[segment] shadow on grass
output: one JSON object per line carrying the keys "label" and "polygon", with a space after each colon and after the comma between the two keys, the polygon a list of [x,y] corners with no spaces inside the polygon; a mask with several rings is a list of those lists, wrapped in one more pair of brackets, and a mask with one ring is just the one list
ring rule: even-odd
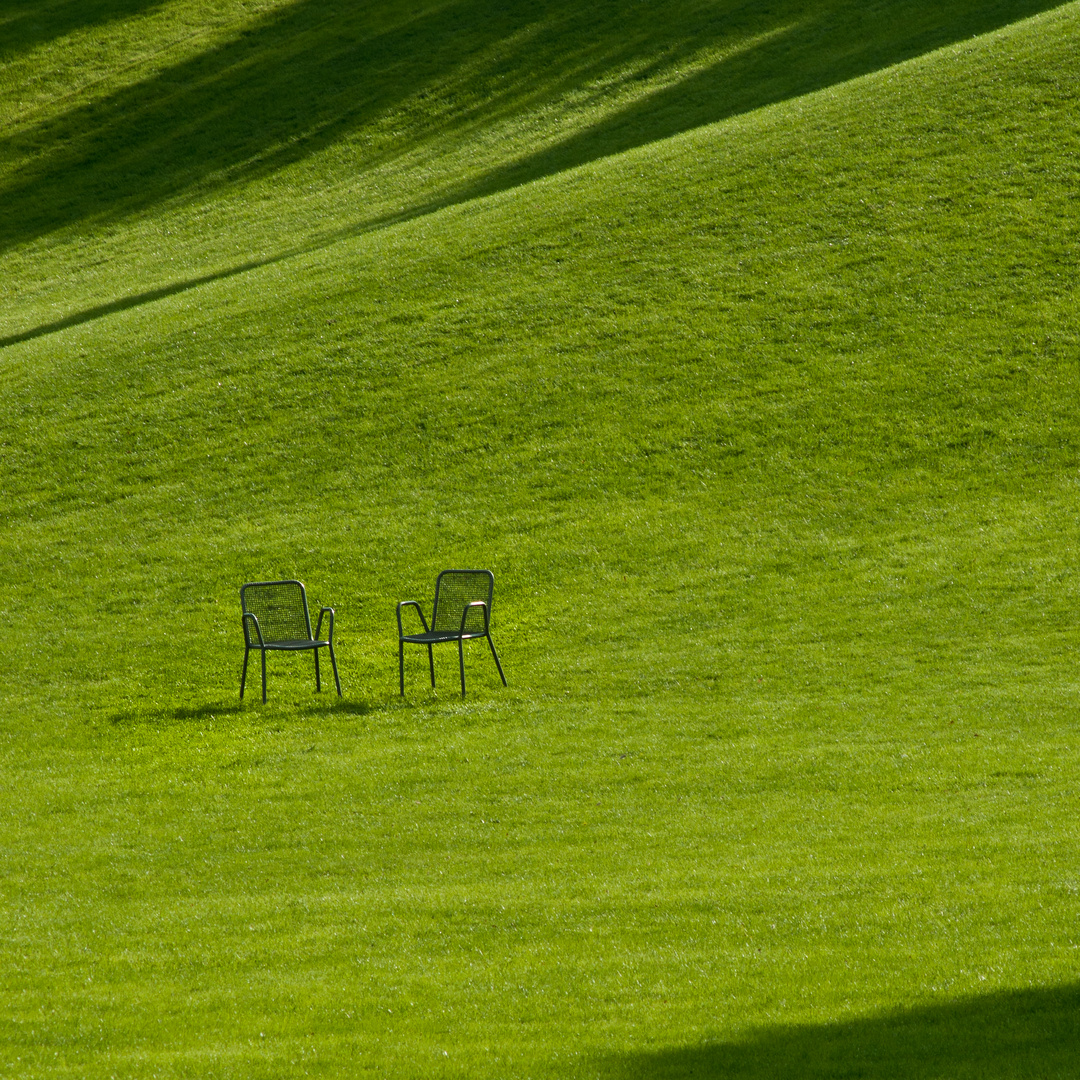
{"label": "shadow on grass", "polygon": [[334,701],[325,711],[332,714],[347,716],[365,716],[372,712],[372,707],[368,702],[362,701],[350,701],[346,699]]}
{"label": "shadow on grass", "polygon": [[[917,0],[883,0],[871,6],[852,0],[778,0],[766,6],[733,1],[630,4],[617,0],[582,5],[573,0],[451,0],[404,12],[397,0],[354,5],[322,0],[300,0],[276,9],[236,37],[134,84],[0,137],[0,160],[21,161],[0,188],[0,251],[76,223],[108,223],[188,192],[261,177],[391,118],[400,135],[367,139],[356,148],[358,170],[420,148],[464,144],[497,119],[535,113],[573,96],[660,73],[670,86],[551,147],[503,164],[473,182],[447,186],[436,198],[405,208],[407,217],[506,188],[857,76],[1060,5],[1060,0],[967,0],[929,5]],[[706,49],[720,58],[685,79],[678,73]],[[56,18],[75,10],[90,11],[94,5],[69,3],[50,6]],[[133,14],[146,5],[131,0],[113,5],[115,15]],[[431,93],[444,104],[434,109],[423,95]],[[143,302],[169,292],[146,293]]]}
{"label": "shadow on grass", "polygon": [[133,16],[160,7],[160,0],[114,0],[91,2],[46,3],[41,0],[5,0],[0,21],[0,63],[12,61],[17,56],[78,31],[88,29]]}
{"label": "shadow on grass", "polygon": [[247,262],[210,274],[156,288],[91,307],[29,330],[0,338],[0,348],[33,339],[188,291],[204,285],[289,259],[300,253],[299,250],[290,250],[271,257]]}
{"label": "shadow on grass", "polygon": [[834,1080],[841,1078],[930,1080],[943,1077],[1000,1080],[1011,1078],[1073,1078],[1080,1074],[1080,984],[1061,987],[1012,991],[900,1011],[884,1016],[833,1024],[763,1027],[743,1041],[606,1057],[593,1062],[590,1074],[614,1080],[682,1080],[689,1077],[740,1080]]}
{"label": "shadow on grass", "polygon": [[[260,701],[256,699],[250,701],[210,702],[195,706],[182,706],[169,709],[147,707],[122,710],[108,716],[109,723],[118,726],[158,726],[197,720],[209,720],[234,718],[244,714],[255,717],[264,707]],[[307,712],[347,717],[365,716],[372,712],[372,705],[365,701],[334,698],[301,703],[287,702],[288,708],[299,708]],[[272,700],[267,707],[272,711],[276,705]]]}
{"label": "shadow on grass", "polygon": [[[854,77],[1058,6],[1060,0],[1007,0],[927,5],[916,0],[884,0],[870,7],[852,0],[781,0],[766,6],[735,2],[627,5],[615,0],[584,6],[570,0],[461,0],[436,5],[406,19],[391,0],[365,5],[337,5],[325,0],[300,0],[265,17],[239,38],[91,103],[0,140],[0,159],[27,159],[0,187],[0,251],[84,221],[104,224],[194,190],[265,176],[366,128],[414,101],[400,120],[401,139],[361,155],[360,170],[423,146],[462,144],[500,117],[537,110],[635,70],[673,73],[705,49],[721,49],[721,59],[609,116],[604,122],[405,206],[391,216],[375,215],[311,236],[304,245],[113,300],[1,338],[0,349],[323,248],[351,236],[418,217]],[[426,116],[416,100],[440,89],[463,102],[448,114]],[[134,13],[141,5],[130,0],[120,13]]]}
{"label": "shadow on grass", "polygon": [[162,723],[180,723],[192,720],[215,719],[238,715],[245,710],[241,702],[216,702],[193,706],[183,706],[170,709],[165,709],[145,707],[122,710],[112,714],[107,718],[111,724],[119,726],[158,725]]}

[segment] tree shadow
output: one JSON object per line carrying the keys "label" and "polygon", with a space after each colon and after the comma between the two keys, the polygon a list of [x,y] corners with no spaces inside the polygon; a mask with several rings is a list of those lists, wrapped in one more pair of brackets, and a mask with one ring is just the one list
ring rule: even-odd
{"label": "tree shadow", "polygon": [[[808,94],[908,60],[943,46],[977,36],[1059,5],[1058,1],[1021,0],[993,5],[927,5],[917,0],[890,0],[872,6],[835,3],[769,5],[764,9],[773,15],[769,24],[745,25],[745,39],[757,42],[751,48],[732,48],[723,58],[605,118],[603,122],[548,147],[504,164],[459,189],[451,201],[463,201],[503,190],[782,101]],[[678,51],[672,58],[676,64],[685,58]]]}
{"label": "tree shadow", "polygon": [[614,1080],[673,1080],[719,1078],[734,1080],[829,1080],[857,1077],[872,1080],[901,1077],[907,1080],[961,1080],[1011,1080],[1015,1078],[1073,1078],[1080,1073],[1080,984],[1057,987],[1003,992],[941,1004],[896,1011],[887,1015],[832,1024],[764,1027],[742,1041],[604,1057],[594,1062],[590,1073]]}
{"label": "tree shadow", "polygon": [[287,260],[301,253],[303,249],[289,249],[269,257],[247,261],[225,269],[144,291],[83,309],[46,324],[41,324],[28,330],[0,337],[0,348],[26,341],[185,292],[213,282],[224,279]]}
{"label": "tree shadow", "polygon": [[[926,5],[913,0],[883,0],[870,6],[850,0],[777,0],[766,6],[735,0],[698,5],[626,4],[618,0],[582,5],[573,0],[447,0],[410,15],[394,0],[346,6],[329,0],[298,0],[264,17],[238,37],[123,89],[0,139],[0,160],[24,160],[0,189],[0,251],[77,223],[107,223],[192,191],[265,176],[396,114],[408,100],[412,107],[400,116],[403,137],[358,145],[358,172],[429,143],[465,142],[499,118],[535,110],[607,81],[671,73],[670,84],[596,125],[545,149],[528,150],[474,180],[454,183],[403,208],[406,217],[499,190],[856,76],[1059,5],[1060,0],[1016,0]],[[49,9],[60,21],[129,14],[148,6],[133,0],[105,5],[61,4]],[[681,65],[712,48],[721,59],[685,79],[676,78]],[[453,106],[425,114],[422,95],[435,88]],[[30,4],[21,3],[18,18],[30,18]],[[355,227],[371,227],[360,212]]]}
{"label": "tree shadow", "polygon": [[48,4],[41,0],[6,0],[0,19],[0,64],[10,62],[20,55],[79,30],[87,29],[152,11],[162,6],[162,0],[65,0]]}

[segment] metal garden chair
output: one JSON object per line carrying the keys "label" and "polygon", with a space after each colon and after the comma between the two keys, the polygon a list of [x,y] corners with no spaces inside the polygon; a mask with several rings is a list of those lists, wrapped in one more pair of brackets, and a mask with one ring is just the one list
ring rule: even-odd
{"label": "metal garden chair", "polygon": [[[463,641],[475,638],[487,638],[503,685],[507,685],[490,633],[490,623],[494,577],[489,570],[446,570],[438,575],[430,628],[417,601],[402,601],[396,606],[399,635],[399,668],[400,692],[404,696],[404,644],[427,645],[432,688],[436,687],[432,647],[436,643],[457,641],[458,646],[462,696],[465,697],[465,674],[463,654]],[[402,623],[402,609],[415,606],[423,626],[423,633],[405,634]]]}
{"label": "metal garden chair", "polygon": [[[268,651],[314,651],[316,690],[321,691],[319,659],[319,649],[328,648],[339,698],[342,694],[333,645],[334,609],[326,607],[321,608],[315,634],[312,635],[309,613],[304,585],[296,579],[270,582],[246,583],[240,590],[245,649],[240,695],[243,699],[249,653],[254,649],[260,650],[262,665],[262,699],[266,703],[266,655]],[[323,617],[329,613],[329,633],[325,640],[320,639]]]}

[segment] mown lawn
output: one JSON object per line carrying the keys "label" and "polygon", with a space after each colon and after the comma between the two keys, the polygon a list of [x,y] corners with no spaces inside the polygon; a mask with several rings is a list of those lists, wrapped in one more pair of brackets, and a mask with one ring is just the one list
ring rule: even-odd
{"label": "mown lawn", "polygon": [[[853,28],[848,5],[777,5],[773,17],[703,4],[638,5],[621,33],[615,6],[491,14],[481,3],[336,13],[318,4],[223,3],[196,23],[192,5],[54,5],[32,32],[30,7],[10,9],[22,51],[6,60],[36,121],[0,183],[5,309],[0,349],[2,706],[0,1065],[9,1075],[795,1077],[1071,1076],[1077,1049],[1077,671],[1077,4],[1024,20],[1036,7],[879,4]],[[310,661],[271,657],[269,704],[239,699],[239,584],[280,575],[305,579],[313,605],[335,605],[344,697],[314,696]],[[469,698],[457,693],[454,649],[444,650],[433,694],[419,649],[408,657],[406,698],[397,697],[395,601],[430,598],[436,572],[448,565],[488,565],[496,574],[494,635],[511,686],[504,690],[482,644],[467,654]],[[429,58],[425,84],[447,112],[416,107],[414,55],[453,24],[457,52]],[[286,73],[259,135],[244,124],[278,66]],[[349,113],[357,49],[372,62],[371,100]],[[341,67],[317,58],[337,39]]]}

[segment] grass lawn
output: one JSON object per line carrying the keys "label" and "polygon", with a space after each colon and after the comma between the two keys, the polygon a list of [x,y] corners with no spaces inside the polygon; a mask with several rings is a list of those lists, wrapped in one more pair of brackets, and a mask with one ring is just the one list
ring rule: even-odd
{"label": "grass lawn", "polygon": [[[874,1077],[1074,1077],[1080,1052],[1080,874],[1077,870],[1080,322],[1077,291],[1080,4],[722,4],[385,4],[80,2],[8,5],[0,19],[0,626],[0,1076]],[[310,657],[269,657],[269,703],[239,698],[239,584],[278,576],[304,579],[312,606],[334,605],[343,695],[315,696]],[[430,602],[437,571],[452,565],[490,567],[496,575],[493,633],[510,686],[504,689],[482,642],[466,653],[469,697],[458,694],[455,649],[437,650],[434,693],[420,649],[406,655],[406,696],[397,695],[396,601]]]}

